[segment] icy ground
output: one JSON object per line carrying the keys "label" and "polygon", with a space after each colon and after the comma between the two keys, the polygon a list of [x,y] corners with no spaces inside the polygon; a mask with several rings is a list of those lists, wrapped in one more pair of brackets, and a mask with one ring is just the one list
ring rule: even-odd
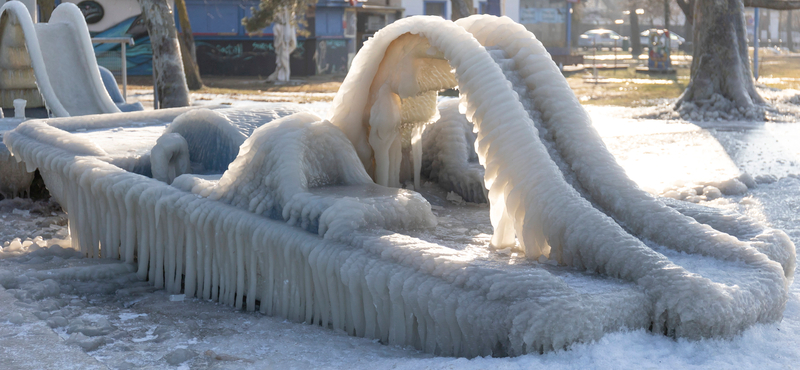
{"label": "icy ground", "polygon": [[[793,285],[782,323],[754,326],[732,340],[677,341],[641,330],[608,334],[598,342],[577,344],[558,352],[512,358],[442,359],[408,348],[386,345],[320,327],[289,322],[255,313],[242,312],[216,303],[170,295],[136,279],[133,268],[113,261],[84,259],[73,251],[55,245],[67,246],[66,218],[54,203],[15,199],[0,201],[0,351],[0,369],[184,368],[219,369],[259,368],[436,369],[595,368],[702,369],[721,368],[794,368],[800,366],[800,289]],[[596,126],[609,147],[634,180],[653,193],[676,196],[720,208],[733,209],[782,229],[800,246],[800,128],[800,122],[755,124],[717,122],[699,125],[676,121],[621,119],[638,115],[633,109],[593,107],[589,109]],[[522,264],[521,256],[485,250],[491,230],[486,207],[468,204],[464,208],[454,207],[458,200],[427,183],[420,191],[429,199],[439,220],[439,244],[469,249],[480,255],[496,254],[496,260]],[[712,200],[698,196],[694,189],[710,184],[724,189],[728,180],[739,177],[744,172],[758,184],[753,189],[729,188],[727,194]],[[318,102],[311,107],[318,112],[327,108]],[[423,238],[429,233],[420,230],[416,236]]]}

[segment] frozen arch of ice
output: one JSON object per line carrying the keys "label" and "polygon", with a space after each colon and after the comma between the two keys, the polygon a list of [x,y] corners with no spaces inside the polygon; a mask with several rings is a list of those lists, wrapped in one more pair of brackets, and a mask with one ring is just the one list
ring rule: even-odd
{"label": "frozen arch of ice", "polygon": [[[254,131],[229,169],[229,180],[183,175],[173,186],[125,171],[86,152],[93,148],[58,128],[62,121],[30,121],[3,138],[6,144],[30,166],[40,167],[47,184],[56,184],[69,217],[72,240],[88,256],[104,256],[139,263],[138,275],[167,290],[200,297],[255,310],[296,320],[325,325],[390,343],[413,345],[432,353],[464,356],[520,354],[562,348],[570,343],[595,339],[612,330],[643,328],[684,338],[729,337],[756,323],[780,321],[794,271],[795,249],[784,233],[735,216],[681,203],[667,204],[640,190],[614,161],[543,46],[523,27],[506,18],[475,16],[452,23],[437,17],[404,18],[382,29],[358,54],[338,96],[329,124],[307,114],[294,115]],[[314,188],[302,183],[317,173],[320,152],[307,144],[315,140],[332,140],[347,172],[348,186],[364,186],[370,172],[387,183],[398,169],[397,135],[401,125],[434,117],[429,93],[454,82],[458,83],[464,111],[477,130],[476,149],[490,200],[495,246],[511,246],[518,240],[528,259],[551,258],[561,266],[511,265],[385,230],[354,228],[324,238],[263,216],[266,210],[279,205],[283,217],[294,197],[333,191],[329,186]],[[282,172],[286,164],[287,183],[301,184],[297,189],[283,188],[283,180],[257,188],[273,169]],[[305,210],[311,215],[323,201],[305,203],[295,224],[313,232],[312,217],[303,225]],[[348,205],[330,215],[335,220],[347,218]],[[271,151],[299,153],[277,159]],[[235,201],[237,193],[257,195]]]}
{"label": "frozen arch of ice", "polygon": [[184,137],[176,133],[167,133],[158,139],[155,146],[151,149],[150,160],[152,176],[156,179],[170,184],[179,176],[186,173],[190,173],[191,169],[189,146]]}
{"label": "frozen arch of ice", "polygon": [[176,118],[165,130],[165,135],[178,134],[187,141],[187,153],[191,162],[191,173],[223,173],[239,153],[239,148],[246,138],[230,120],[223,115],[207,109],[196,109],[184,113]]}
{"label": "frozen arch of ice", "polygon": [[[779,319],[786,300],[786,287],[794,273],[794,246],[785,238],[770,238],[774,244],[769,248],[753,240],[740,240],[684,215],[643,191],[626,176],[591,125],[589,118],[543,47],[524,27],[504,18],[477,16],[457,21],[467,34],[429,18],[422,18],[414,22],[398,22],[382,30],[359,54],[336,99],[332,122],[342,128],[360,152],[369,154],[363,131],[366,113],[375,109],[361,106],[370,102],[366,88],[381,78],[378,67],[392,54],[392,43],[410,34],[427,39],[431,47],[423,58],[440,56],[453,66],[467,117],[477,128],[476,150],[483,165],[495,231],[492,242],[496,247],[513,246],[518,239],[529,259],[544,255],[561,263],[637,282],[654,299],[653,328],[692,338],[732,334],[757,321]],[[744,261],[765,279],[744,289],[728,287],[690,273],[641,241],[649,240],[668,249],[730,261]],[[781,231],[763,229],[758,238]],[[782,250],[786,253],[768,253],[772,260],[763,253],[773,249]],[[375,148],[376,167],[382,163]],[[681,299],[690,291],[693,300]]]}

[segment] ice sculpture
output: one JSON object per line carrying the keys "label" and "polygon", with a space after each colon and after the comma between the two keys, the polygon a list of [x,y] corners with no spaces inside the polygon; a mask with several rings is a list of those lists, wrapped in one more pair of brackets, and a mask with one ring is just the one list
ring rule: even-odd
{"label": "ice sculpture", "polygon": [[[171,185],[127,171],[137,160],[119,160],[90,133],[77,132],[78,118],[28,121],[4,137],[4,141],[30,168],[39,167],[48,186],[68,212],[73,243],[89,256],[117,258],[139,265],[139,275],[170,291],[209,299],[294,320],[323,325],[394,344],[413,345],[431,353],[457,356],[512,355],[563,348],[571,343],[596,339],[609,331],[640,328],[684,338],[729,337],[756,323],[780,321],[794,272],[795,248],[786,235],[740,216],[680,202],[659,200],[639,189],[618,166],[591,125],[588,117],[541,44],[522,26],[505,17],[473,16],[453,23],[434,16],[401,19],[379,31],[357,55],[336,99],[329,123],[305,113],[282,118],[251,113],[263,126],[247,130],[240,111],[216,110],[248,137],[226,172],[218,175],[182,174]],[[445,247],[447,236],[437,235],[437,229],[390,231],[433,225],[429,206],[418,194],[371,185],[369,175],[383,185],[397,185],[402,158],[399,137],[403,127],[413,126],[414,164],[421,170],[421,125],[436,116],[436,90],[458,84],[462,109],[477,130],[476,151],[484,170],[495,247],[521,248],[530,262],[510,263],[507,257]],[[168,132],[163,147],[183,164],[165,177],[177,176],[192,159],[192,143],[181,132]],[[117,117],[121,130],[133,130],[131,114]],[[224,122],[207,111],[201,122]],[[105,117],[90,124],[97,128],[114,121]],[[163,133],[153,129],[152,142]],[[362,196],[375,188],[376,197]]]}

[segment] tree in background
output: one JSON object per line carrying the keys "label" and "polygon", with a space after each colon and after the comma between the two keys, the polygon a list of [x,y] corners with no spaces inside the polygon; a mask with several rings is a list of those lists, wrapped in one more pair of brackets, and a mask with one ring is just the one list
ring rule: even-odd
{"label": "tree in background", "polygon": [[687,119],[712,119],[716,118],[731,119],[741,118],[750,119],[765,119],[763,106],[767,103],[755,89],[755,84],[750,65],[744,14],[744,5],[748,6],[784,10],[800,8],[800,1],[792,0],[696,0],[692,10],[694,30],[694,47],[690,83],[674,107]]}
{"label": "tree in background", "polygon": [[276,55],[276,70],[268,76],[267,81],[288,82],[291,74],[290,65],[290,57],[297,45],[297,34],[305,35],[309,33],[301,28],[305,23],[305,15],[308,8],[316,3],[316,0],[261,0],[257,8],[251,8],[252,16],[241,20],[248,33],[256,33],[273,23],[273,43]]}
{"label": "tree in background", "polygon": [[48,22],[52,13],[55,8],[55,0],[36,0],[38,6],[40,18],[42,22]]}
{"label": "tree in background", "polygon": [[642,51],[641,38],[640,40],[639,14],[637,13],[638,5],[636,1],[631,1],[629,4],[628,14],[629,14],[631,38],[630,39],[631,52],[634,59],[638,59]]}
{"label": "tree in background", "polygon": [[454,21],[458,20],[458,19],[467,17],[473,14],[473,4],[472,0],[451,0],[452,11],[451,14],[451,20]]}
{"label": "tree in background", "polygon": [[199,68],[197,64],[196,49],[188,14],[184,0],[175,0],[175,4],[182,32],[180,33],[179,41],[183,65],[186,76],[187,85],[190,90],[199,90],[204,86],[199,72]]}
{"label": "tree in background", "polygon": [[796,51],[794,45],[794,39],[792,34],[793,28],[793,17],[792,10],[788,10],[787,13],[786,31],[787,35],[787,43],[789,51],[794,52]]}
{"label": "tree in background", "polygon": [[184,72],[174,18],[166,0],[137,0],[140,4],[153,51],[153,67],[155,78],[155,89],[158,95],[159,107],[164,108],[188,106],[190,102],[188,89]]}

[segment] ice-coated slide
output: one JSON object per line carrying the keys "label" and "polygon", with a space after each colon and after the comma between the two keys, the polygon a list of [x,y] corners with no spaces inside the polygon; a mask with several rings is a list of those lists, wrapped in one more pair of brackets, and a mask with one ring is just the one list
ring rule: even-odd
{"label": "ice-coated slide", "polygon": [[26,99],[28,108],[47,108],[51,115],[61,117],[120,112],[103,85],[86,23],[78,7],[70,3],[61,4],[55,9],[48,23],[34,23],[25,5],[18,1],[9,1],[0,8],[0,107],[13,108],[14,99]]}

